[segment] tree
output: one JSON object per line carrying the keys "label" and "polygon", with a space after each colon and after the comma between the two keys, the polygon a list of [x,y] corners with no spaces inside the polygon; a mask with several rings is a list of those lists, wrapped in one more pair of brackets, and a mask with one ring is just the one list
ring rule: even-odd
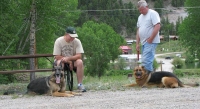
{"label": "tree", "polygon": [[108,65],[112,59],[113,62],[118,56],[120,52],[119,53],[119,48],[121,44],[125,43],[124,39],[113,30],[113,28],[104,23],[96,23],[92,21],[88,21],[83,24],[82,28],[78,28],[77,30],[79,34],[79,37],[82,42],[85,54],[84,56],[86,57],[86,63],[85,61],[87,73],[92,76],[97,76],[100,78],[105,72],[107,68],[108,70]]}
{"label": "tree", "polygon": [[98,2],[93,0],[78,0],[79,2],[78,9],[82,10],[86,10],[84,11],[82,11],[81,15],[77,21],[77,26],[79,26],[83,25],[84,22],[89,21],[96,21],[101,23],[105,23],[112,27],[118,34],[121,34],[125,32],[127,34],[122,34],[126,37],[130,37],[129,36],[136,32],[136,22],[139,15],[139,12],[136,7],[132,2],[128,2],[126,3],[122,0],[98,0]]}
{"label": "tree", "polygon": [[[5,0],[1,0],[0,7],[1,5],[0,12],[0,27],[1,25],[0,32],[0,38],[1,42],[0,47],[1,45],[0,51],[1,55],[14,55],[29,54],[52,53],[53,49],[54,42],[57,37],[64,34],[66,26],[75,26],[75,20],[79,18],[79,14],[80,12],[76,10],[78,4],[78,0],[58,0],[60,1],[54,0],[47,1],[41,0],[10,0],[12,1]],[[4,61],[2,65],[3,68],[6,64],[8,66],[15,65],[12,67],[16,68],[19,67],[15,64],[19,64],[23,62],[15,61]],[[44,61],[40,66],[45,66],[48,64]],[[29,62],[30,68],[34,62],[33,60]],[[28,67],[27,63],[26,64]]]}
{"label": "tree", "polygon": [[[200,6],[200,2],[192,0],[186,0],[185,5],[185,6],[190,7],[195,7],[193,8],[187,8],[188,15],[183,21],[180,25],[178,29],[178,33],[181,41],[183,44],[192,55],[195,56],[195,54],[197,54],[197,58],[200,59],[200,47],[196,45],[199,45],[200,41],[200,24],[199,20],[200,16],[199,11],[200,13],[200,8],[197,7]],[[195,8],[196,7],[198,8]]]}
{"label": "tree", "polygon": [[185,0],[172,0],[171,2],[172,6],[177,7],[185,6],[184,5]]}
{"label": "tree", "polygon": [[162,13],[162,9],[160,8],[163,8],[163,0],[159,0],[155,1],[154,7],[157,9],[155,9],[159,14],[161,17]]}

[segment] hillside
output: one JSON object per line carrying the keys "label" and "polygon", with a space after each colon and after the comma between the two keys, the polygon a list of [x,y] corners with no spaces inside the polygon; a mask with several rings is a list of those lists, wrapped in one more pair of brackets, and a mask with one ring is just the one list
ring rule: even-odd
{"label": "hillside", "polygon": [[[87,9],[91,11],[82,13],[82,14],[78,20],[77,26],[81,26],[85,21],[92,20],[105,23],[112,27],[116,32],[122,36],[122,37],[127,38],[135,39],[135,33],[137,29],[136,25],[138,17],[140,13],[139,12],[135,7],[137,4],[138,0],[123,0],[119,2],[119,0],[106,1],[106,0],[97,1],[93,1],[89,3],[90,0],[85,0],[87,1],[81,1],[78,8],[81,10],[85,10]],[[187,13],[181,8],[176,8],[170,5],[172,0],[161,0],[165,2],[162,2],[154,0],[147,0],[150,9],[153,9],[157,10],[160,14],[162,24],[163,24],[162,29],[160,32],[163,34],[177,34],[177,33],[176,29],[174,32],[174,29],[176,25],[177,19],[183,17],[183,18],[187,16]],[[173,2],[173,6],[174,5],[178,6],[178,5]],[[183,2],[179,5],[179,6],[183,6]],[[162,18],[168,18],[168,20],[164,21],[166,20]],[[92,10],[98,10],[93,12],[93,11],[90,10]],[[169,23],[170,27],[165,25],[168,25]],[[153,6],[157,7],[156,9]],[[168,31],[169,33],[165,32]],[[159,7],[161,7],[163,8],[159,8]]]}
{"label": "hillside", "polygon": [[[165,18],[168,17],[171,24],[173,21],[174,25],[177,20],[179,16],[180,17],[185,18],[187,15],[187,11],[186,13],[185,9],[181,8],[176,8],[172,6],[171,5],[171,0],[164,0],[164,9],[166,13],[164,13],[166,14],[162,16]],[[136,4],[138,0],[121,0],[125,3],[132,2],[134,4]],[[151,2],[148,2],[149,6],[149,8],[153,8],[154,6],[154,2],[153,2],[150,0],[149,1]]]}
{"label": "hillside", "polygon": [[[166,18],[168,17],[170,23],[174,23],[176,26],[176,21],[177,21],[179,17],[184,18],[187,16],[187,13],[184,8],[177,8],[172,6],[171,3],[172,0],[164,0],[164,6],[163,10],[164,10],[163,16],[160,16]],[[133,4],[137,4],[138,0],[133,0],[135,1],[131,0],[121,0],[125,3],[132,2]],[[151,2],[148,2],[149,6],[149,8],[153,9],[154,7],[154,2],[153,2],[150,0],[149,1]],[[133,37],[129,38],[126,39],[129,40],[133,38],[134,40],[135,36],[133,33]],[[124,29],[123,31],[125,31]],[[122,36],[124,36],[123,34]]]}

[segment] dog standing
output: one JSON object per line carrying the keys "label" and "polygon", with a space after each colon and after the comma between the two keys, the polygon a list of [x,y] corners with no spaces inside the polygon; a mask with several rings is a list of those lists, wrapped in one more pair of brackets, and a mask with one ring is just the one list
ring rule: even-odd
{"label": "dog standing", "polygon": [[136,83],[125,85],[123,86],[132,87],[136,86],[143,87],[153,87],[151,86],[158,87],[162,87],[160,88],[164,87],[169,88],[186,87],[190,87],[199,86],[199,84],[189,84],[187,85],[182,83],[177,77],[177,76],[170,72],[162,71],[150,73],[148,74],[143,66],[141,67],[140,68],[139,66],[135,68],[133,74],[135,78],[136,82]]}

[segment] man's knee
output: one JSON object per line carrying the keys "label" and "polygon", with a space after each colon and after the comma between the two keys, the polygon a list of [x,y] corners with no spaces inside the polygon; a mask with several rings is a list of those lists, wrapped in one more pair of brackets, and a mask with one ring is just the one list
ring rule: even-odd
{"label": "man's knee", "polygon": [[83,61],[81,59],[77,59],[79,60],[76,60],[76,65],[79,66],[83,66]]}

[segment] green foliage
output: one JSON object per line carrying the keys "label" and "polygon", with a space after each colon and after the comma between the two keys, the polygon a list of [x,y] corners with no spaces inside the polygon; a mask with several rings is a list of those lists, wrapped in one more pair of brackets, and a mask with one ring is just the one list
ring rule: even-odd
{"label": "green foliage", "polygon": [[92,21],[88,21],[83,24],[82,28],[77,28],[77,32],[79,33],[79,37],[82,42],[83,47],[84,49],[84,53],[86,58],[86,62],[87,72],[92,76],[96,76],[97,74],[99,78],[100,77],[105,73],[106,69],[108,69],[108,62],[109,64],[111,60],[114,61],[118,56],[120,52],[119,51],[119,46],[126,42],[124,40],[120,35],[119,35],[109,26],[103,23],[96,23]]}
{"label": "green foliage", "polygon": [[[36,54],[43,54],[52,53],[53,49],[54,42],[56,38],[64,34],[65,28],[70,25],[73,26],[75,25],[75,20],[77,20],[80,13],[80,12],[73,13],[70,11],[76,11],[77,6],[79,1],[75,0],[60,0],[58,1],[54,0],[50,0],[49,2],[42,0],[38,0],[35,4],[36,8],[36,19],[35,23],[36,27],[36,31],[35,35],[36,41]],[[30,42],[29,38],[30,36],[30,24],[32,19],[30,19],[30,13],[32,4],[32,0],[10,0],[12,1],[3,0],[0,4],[0,22],[1,27],[0,30],[0,42],[1,40],[0,47],[0,55],[16,55],[29,54],[29,50]],[[26,65],[25,69],[29,67],[29,59],[25,60],[16,60],[18,61],[12,60],[2,61],[0,70],[1,69],[6,69],[3,67],[7,66],[11,68],[18,69],[20,65],[21,67]],[[48,65],[45,63],[42,62],[44,61],[39,61],[39,65]],[[17,63],[18,65],[12,66]]]}
{"label": "green foliage", "polygon": [[123,58],[119,58],[117,63],[115,64],[117,64],[117,68],[121,70],[122,70],[126,67],[126,63],[124,59]]}
{"label": "green foliage", "polygon": [[175,34],[179,36],[178,31],[178,29],[180,25],[183,20],[183,18],[182,17],[178,17],[178,21],[177,19],[175,29]]}
{"label": "green foliage", "polygon": [[123,75],[127,75],[131,73],[132,75],[133,71],[134,70],[110,70],[106,72],[106,76],[110,76]]}
{"label": "green foliage", "polygon": [[193,53],[193,56],[190,52],[186,52],[185,64],[186,63],[193,63],[195,61],[195,57]]}
{"label": "green foliage", "polygon": [[[189,17],[186,17],[180,25],[178,29],[180,39],[184,47],[186,47],[189,53],[190,52],[192,54],[194,54],[195,51],[197,55],[198,60],[199,59],[200,51],[200,47],[196,45],[199,45],[200,41],[200,21],[199,23],[200,14],[199,16],[200,8],[187,8],[188,16]],[[191,0],[186,0],[185,5],[188,7],[198,7],[200,4],[200,2]]]}
{"label": "green foliage", "polygon": [[4,84],[13,83],[15,80],[15,78],[13,74],[0,74],[0,84]]}
{"label": "green foliage", "polygon": [[172,0],[171,3],[172,6],[176,7],[180,7],[184,6],[184,4],[185,0]]}
{"label": "green foliage", "polygon": [[200,69],[175,69],[173,73],[179,77],[193,76],[195,76],[199,77],[200,75]]}
{"label": "green foliage", "polygon": [[177,21],[178,26],[177,24],[175,27],[174,23],[170,23],[168,17],[166,18],[162,18],[161,23],[161,32],[163,36],[164,34],[164,40],[169,41],[169,35],[177,35],[178,33],[177,34],[177,29],[175,28],[179,28],[178,27],[181,19],[180,18],[178,23]]}
{"label": "green foliage", "polygon": [[[101,0],[97,1],[85,0],[78,0],[79,4],[77,9],[86,10],[82,12],[80,18],[76,21],[78,22],[77,25],[80,26],[85,22],[90,20],[100,22],[100,23],[102,22],[107,24],[113,28],[117,33],[121,33],[122,29],[124,29],[125,28],[128,35],[132,35],[130,34],[136,31],[136,26],[134,26],[132,25],[136,25],[137,19],[139,15],[139,13],[134,4],[130,2],[124,4],[122,0]],[[109,11],[103,11],[105,10],[111,10]],[[125,10],[127,9],[132,9],[130,10]]]}
{"label": "green foliage", "polygon": [[175,57],[172,62],[172,63],[174,66],[175,67],[179,69],[183,67],[184,65],[184,61],[180,59],[182,58],[177,57]]}
{"label": "green foliage", "polygon": [[159,63],[155,60],[157,59],[154,59],[153,64],[153,68],[156,69],[159,67]]}
{"label": "green foliage", "polygon": [[154,10],[158,12],[161,17],[162,14],[162,9],[160,9],[164,7],[163,4],[163,0],[156,0],[154,4],[154,8],[157,8]]}

